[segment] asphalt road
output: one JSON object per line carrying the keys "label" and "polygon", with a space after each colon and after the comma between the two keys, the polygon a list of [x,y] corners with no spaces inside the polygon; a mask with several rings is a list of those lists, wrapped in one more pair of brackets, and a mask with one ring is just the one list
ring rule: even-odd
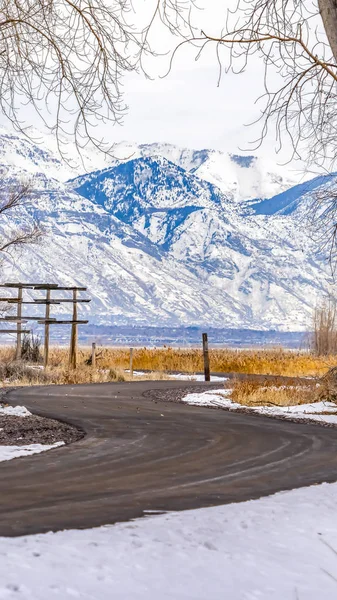
{"label": "asphalt road", "polygon": [[281,490],[337,479],[337,430],[261,417],[193,407],[181,404],[155,400],[164,391],[175,394],[185,388],[200,388],[202,384],[160,381],[111,384],[27,388],[11,392],[7,399],[12,404],[23,404],[35,413],[70,422],[82,428],[87,433],[83,439],[68,446],[27,458],[0,463],[0,535],[12,536],[72,528],[92,527],[141,516],[148,511],[170,511],[210,506],[255,498]]}

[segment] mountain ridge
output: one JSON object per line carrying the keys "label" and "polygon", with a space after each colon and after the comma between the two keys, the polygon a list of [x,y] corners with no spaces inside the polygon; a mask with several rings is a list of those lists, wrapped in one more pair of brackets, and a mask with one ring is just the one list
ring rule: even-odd
{"label": "mountain ridge", "polygon": [[[159,145],[141,145],[136,156],[127,161],[115,160],[113,164],[61,181],[66,168],[49,149],[25,142],[20,147],[20,138],[0,137],[0,177],[2,188],[6,189],[31,173],[37,198],[34,205],[24,207],[13,216],[13,225],[34,217],[48,233],[42,244],[25,249],[19,260],[10,255],[5,258],[2,279],[33,279],[37,281],[60,281],[66,285],[87,285],[89,294],[93,299],[91,307],[85,309],[92,323],[111,325],[204,326],[289,331],[310,328],[312,311],[318,299],[329,292],[331,280],[325,259],[303,229],[303,213],[312,193],[302,188],[285,192],[285,206],[290,206],[296,197],[296,204],[288,215],[277,209],[277,195],[254,204],[249,194],[242,202],[233,192],[232,171],[224,175],[220,188],[199,175],[201,170],[217,164],[219,153],[206,150],[182,152],[167,144],[158,157]],[[253,178],[258,159],[248,156],[244,167],[226,156],[242,176],[241,170]],[[10,222],[5,219],[0,222],[0,231],[5,235]],[[271,214],[255,212],[258,205],[265,211],[269,202]],[[248,186],[252,192],[261,185],[250,181]],[[267,186],[282,188],[283,183],[267,182]],[[228,193],[223,192],[227,180],[231,183]],[[165,157],[168,152],[180,165]]]}

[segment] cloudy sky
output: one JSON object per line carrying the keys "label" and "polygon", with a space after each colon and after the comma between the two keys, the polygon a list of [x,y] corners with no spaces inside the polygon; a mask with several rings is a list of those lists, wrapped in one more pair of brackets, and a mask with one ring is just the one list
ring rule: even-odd
{"label": "cloudy sky", "polygon": [[[129,74],[124,79],[125,100],[129,108],[125,116],[123,126],[106,125],[101,132],[107,141],[166,142],[194,148],[213,148],[231,152],[248,151],[260,155],[274,156],[276,161],[282,163],[289,155],[289,148],[279,155],[274,154],[275,142],[274,131],[270,131],[268,138],[260,149],[254,152],[252,142],[258,138],[261,125],[245,126],[258,118],[263,105],[254,103],[263,91],[263,66],[258,59],[251,60],[245,72],[240,74],[224,73],[219,88],[217,84],[219,72],[214,46],[208,49],[196,63],[194,48],[184,48],[177,56],[173,64],[171,72],[164,78],[160,77],[167,71],[169,56],[158,57],[149,67],[149,73],[153,76],[152,80],[146,79],[143,74]],[[205,10],[197,11],[194,22],[211,35],[220,35],[225,21],[227,8],[234,5],[237,0],[198,0],[199,5]],[[168,36],[167,32],[159,25],[153,29],[152,40],[154,48],[160,52],[173,48],[178,41]],[[40,129],[42,125],[27,108],[22,109],[22,117]],[[133,0],[140,10],[151,5],[150,0]]]}
{"label": "cloudy sky", "polygon": [[[132,74],[125,79],[125,99],[129,107],[128,112],[125,117],[123,127],[112,128],[112,134],[116,140],[124,139],[144,142],[165,141],[185,146],[196,147],[210,147],[234,152],[241,148],[249,148],[251,143],[258,135],[259,127],[244,127],[259,115],[259,109],[254,103],[258,95],[262,90],[262,74],[256,63],[248,72],[239,75],[227,74],[223,76],[220,86],[217,86],[218,71],[215,56],[213,60],[195,62],[193,58],[175,62],[170,74],[164,79],[147,80],[144,76]],[[268,152],[275,139],[271,136],[263,151]],[[260,84],[256,85],[258,79]]]}
{"label": "cloudy sky", "polygon": [[[246,127],[260,116],[263,104],[256,104],[256,99],[264,92],[263,83],[264,71],[262,63],[258,58],[251,59],[245,72],[240,74],[223,73],[220,85],[218,86],[219,69],[216,54],[215,45],[208,47],[196,62],[196,49],[185,46],[176,56],[169,74],[164,78],[160,77],[167,72],[169,57],[156,58],[148,68],[149,72],[155,78],[151,81],[140,75],[132,74],[124,79],[125,100],[129,107],[123,127],[115,127],[110,131],[115,141],[128,140],[142,142],[162,141],[195,148],[214,148],[231,152],[243,150],[252,152],[253,143],[259,136],[261,125]],[[226,21],[227,9],[236,7],[237,0],[197,0],[198,7],[202,9],[193,12],[193,23],[211,35],[220,36]],[[161,26],[157,25],[153,30],[151,40],[154,48],[159,51],[172,50],[177,43],[178,39],[169,37]],[[276,161],[282,162],[289,157],[289,148],[279,156],[275,154],[275,135],[272,130],[262,148],[255,153],[270,156],[274,154]],[[136,0],[137,5],[150,6],[149,0]]]}
{"label": "cloudy sky", "polygon": [[[125,100],[129,107],[123,127],[116,127],[111,130],[115,141],[128,140],[143,142],[164,141],[189,147],[202,148],[209,147],[236,152],[241,148],[245,150],[251,148],[251,142],[259,138],[260,126],[246,127],[259,116],[263,104],[256,105],[255,101],[263,91],[263,67],[260,61],[256,59],[252,60],[245,73],[234,75],[233,73],[223,74],[220,86],[218,86],[219,69],[214,46],[210,46],[196,62],[196,49],[184,47],[176,56],[169,74],[165,78],[161,77],[167,72],[169,57],[158,57],[147,67],[154,80],[147,79],[142,75],[131,74],[124,79]],[[198,5],[204,9],[194,13],[193,22],[203,28],[211,35],[220,35],[222,26],[225,22],[227,9],[235,4],[234,0],[199,0]],[[153,47],[159,51],[172,50],[178,41],[175,37],[170,39],[159,25],[153,32],[152,41]],[[260,153],[274,152],[275,140],[272,132]]]}

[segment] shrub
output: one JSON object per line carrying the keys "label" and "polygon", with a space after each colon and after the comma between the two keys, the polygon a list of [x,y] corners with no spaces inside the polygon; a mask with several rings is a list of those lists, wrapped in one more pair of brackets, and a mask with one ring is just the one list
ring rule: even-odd
{"label": "shrub", "polygon": [[300,383],[296,380],[285,383],[276,379],[260,380],[238,380],[234,381],[233,391],[230,398],[235,402],[247,406],[290,406],[304,404],[314,402],[319,400],[316,388],[316,382],[310,382]]}
{"label": "shrub", "polygon": [[50,377],[44,370],[30,367],[20,362],[12,362],[8,363],[0,363],[0,381],[17,382],[25,382],[31,384],[50,383],[51,380]]}
{"label": "shrub", "polygon": [[111,368],[109,371],[109,377],[111,381],[122,382],[126,380],[125,374],[124,373],[121,369]]}
{"label": "shrub", "polygon": [[42,359],[40,350],[41,346],[41,340],[40,336],[32,334],[25,334],[22,341],[21,358],[22,360],[33,363],[39,363]]}
{"label": "shrub", "polygon": [[313,351],[319,356],[326,356],[330,354],[336,354],[337,350],[337,308],[335,299],[329,297],[323,301],[321,305],[315,309],[314,316]]}

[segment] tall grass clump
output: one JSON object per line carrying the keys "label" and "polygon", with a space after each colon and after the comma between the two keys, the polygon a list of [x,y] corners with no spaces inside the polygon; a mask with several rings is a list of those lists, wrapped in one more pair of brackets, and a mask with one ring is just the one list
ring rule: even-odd
{"label": "tall grass clump", "polygon": [[28,362],[33,363],[38,363],[42,361],[41,348],[41,340],[40,336],[32,334],[25,334],[22,341],[21,354],[21,359]]}
{"label": "tall grass clump", "polygon": [[317,307],[314,312],[313,350],[317,356],[327,356],[333,354],[337,354],[337,310],[336,301],[333,297],[328,297]]}
{"label": "tall grass clump", "polygon": [[299,385],[297,381],[289,382],[286,385],[278,380],[269,379],[264,381],[249,380],[235,380],[232,391],[231,398],[234,402],[247,406],[291,406],[312,403],[318,400],[316,384],[314,382],[303,385]]}

